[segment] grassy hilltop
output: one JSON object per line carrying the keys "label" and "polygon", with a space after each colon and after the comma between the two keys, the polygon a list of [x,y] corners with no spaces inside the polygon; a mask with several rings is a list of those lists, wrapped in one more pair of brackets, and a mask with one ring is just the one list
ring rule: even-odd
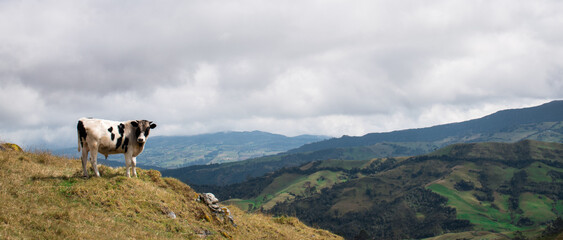
{"label": "grassy hilltop", "polygon": [[126,179],[123,168],[100,167],[102,178],[82,179],[81,163],[77,160],[54,156],[49,153],[33,153],[1,148],[0,153],[0,218],[0,239],[202,239],[342,239],[327,231],[308,227],[295,218],[287,217],[276,218],[260,214],[246,213],[234,207],[230,207],[236,227],[222,217],[212,213],[206,205],[196,201],[198,194],[188,186],[173,178],[162,178],[159,171],[138,169],[139,178]]}

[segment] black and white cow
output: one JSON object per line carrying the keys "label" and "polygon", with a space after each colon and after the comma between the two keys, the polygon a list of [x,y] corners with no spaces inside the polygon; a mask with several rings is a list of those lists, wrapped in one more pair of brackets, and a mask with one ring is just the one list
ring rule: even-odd
{"label": "black and white cow", "polygon": [[80,118],[77,125],[78,141],[78,151],[82,151],[81,159],[85,178],[88,177],[87,166],[88,153],[90,152],[90,160],[96,176],[100,176],[97,166],[97,154],[101,152],[106,158],[111,154],[124,154],[126,165],[126,176],[130,177],[130,170],[131,166],[133,176],[137,177],[136,168],[136,158],[143,150],[149,134],[150,130],[157,126],[152,121],[142,120],[135,120],[120,122],[100,119],[84,118]]}

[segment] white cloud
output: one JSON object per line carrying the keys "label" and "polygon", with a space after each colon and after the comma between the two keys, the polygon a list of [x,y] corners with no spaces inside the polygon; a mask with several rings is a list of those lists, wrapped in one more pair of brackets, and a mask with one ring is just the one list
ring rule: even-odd
{"label": "white cloud", "polygon": [[160,126],[153,134],[177,135],[229,130],[262,130],[291,135],[303,134],[360,135],[370,132],[428,126],[482,116],[507,107],[523,107],[563,97],[563,16],[563,4],[559,1],[398,1],[338,1],[265,2],[252,0],[229,1],[41,1],[0,1],[0,138],[30,144],[73,143],[76,118],[87,116],[120,120],[143,118],[156,121]]}
{"label": "white cloud", "polygon": [[41,98],[40,94],[36,91],[30,88],[26,87],[19,83],[9,81],[11,82],[0,83],[0,125],[5,126],[10,126],[16,128],[36,125],[41,123],[41,118],[46,114],[45,109],[45,105]]}

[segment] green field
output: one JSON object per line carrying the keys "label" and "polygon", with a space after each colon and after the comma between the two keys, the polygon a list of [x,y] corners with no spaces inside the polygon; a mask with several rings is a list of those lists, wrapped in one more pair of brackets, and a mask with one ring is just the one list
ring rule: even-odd
{"label": "green field", "polygon": [[[510,210],[509,203],[511,196],[495,191],[493,195],[495,201],[479,201],[475,196],[476,190],[460,191],[454,189],[454,183],[463,180],[475,183],[475,187],[482,187],[483,183],[479,180],[479,173],[488,176],[486,184],[490,188],[495,189],[502,185],[509,186],[512,178],[519,169],[496,164],[483,165],[478,167],[472,163],[467,163],[462,166],[457,166],[445,179],[426,186],[432,191],[449,199],[447,205],[456,208],[458,218],[468,220],[475,225],[475,230],[494,231],[508,234],[517,231],[537,232],[539,227],[544,223],[561,216],[562,200],[556,201],[545,195],[529,192],[522,192],[518,198],[519,210]],[[527,175],[526,181],[532,183],[550,183],[554,181],[548,173],[552,171],[561,172],[560,168],[553,167],[541,162],[534,162],[524,169]],[[532,221],[525,224],[526,218]]]}
{"label": "green field", "polygon": [[[561,169],[549,166],[545,164],[540,162],[536,162],[526,168],[527,174],[528,172],[528,177],[530,181],[539,182],[550,182],[553,180],[549,174],[550,171],[555,171],[562,172]],[[561,182],[560,179],[559,182]]]}
{"label": "green field", "polygon": [[226,202],[237,206],[245,210],[253,210],[261,208],[267,210],[274,206],[276,203],[295,198],[297,196],[308,196],[319,193],[322,189],[331,187],[336,184],[346,181],[346,176],[341,172],[335,172],[326,170],[322,170],[309,175],[297,174],[283,174],[279,176],[256,197],[251,199],[230,199]]}
{"label": "green field", "polygon": [[[491,204],[480,204],[478,200],[473,197],[470,192],[460,192],[446,187],[440,184],[431,184],[428,188],[437,193],[448,198],[448,206],[456,208],[457,212],[458,218],[467,220],[476,225],[478,230],[506,232],[521,231],[525,229],[523,229],[512,224],[511,223],[510,215],[491,207]],[[503,204],[501,199],[500,204]]]}

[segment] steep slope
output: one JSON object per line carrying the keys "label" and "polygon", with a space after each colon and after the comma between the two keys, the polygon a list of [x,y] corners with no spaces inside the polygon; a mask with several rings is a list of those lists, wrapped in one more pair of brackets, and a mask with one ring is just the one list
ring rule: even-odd
{"label": "steep slope", "polygon": [[[310,194],[299,194],[286,198],[269,209],[271,213],[295,216],[306,223],[328,229],[349,239],[360,236],[379,239],[425,238],[448,233],[451,238],[462,238],[470,232],[476,236],[490,235],[500,239],[512,237],[519,232],[529,237],[540,236],[547,223],[563,215],[563,144],[528,140],[515,143],[486,143],[456,144],[427,155],[394,161],[371,160],[356,168],[349,169],[334,167],[336,163],[318,165],[333,166],[333,173],[341,172],[346,180]],[[305,173],[305,165],[291,171],[283,170],[284,174],[290,172],[294,174]],[[264,198],[266,190],[275,186],[268,184],[258,196]],[[302,188],[306,188],[305,183],[300,183]],[[254,201],[261,198],[248,198]],[[280,187],[279,192],[286,191]]]}
{"label": "steep slope", "polygon": [[563,101],[554,101],[537,107],[521,109],[504,110],[482,118],[460,123],[455,123],[420,129],[414,129],[384,133],[378,133],[368,134],[362,137],[345,137],[308,144],[296,149],[280,154],[251,159],[234,163],[218,164],[202,166],[194,166],[164,171],[162,175],[174,177],[191,184],[208,185],[225,185],[240,182],[252,177],[257,177],[284,167],[294,167],[309,162],[330,159],[355,160],[366,160],[377,158],[420,155],[428,153],[450,144],[464,142],[485,142],[489,141],[502,142],[513,142],[528,139],[557,142],[563,142]]}
{"label": "steep slope", "polygon": [[175,179],[161,177],[159,172],[154,170],[139,170],[140,177],[129,179],[124,177],[124,170],[100,166],[102,178],[81,179],[81,164],[75,160],[54,156],[48,153],[33,153],[17,151],[0,151],[0,216],[0,239],[164,239],[196,239],[200,238],[213,239],[341,239],[328,232],[307,227],[296,219],[286,217],[274,218],[258,214],[249,214],[230,206],[236,226],[232,225],[224,216],[213,214],[205,204],[196,201],[197,193],[188,186]]}
{"label": "steep slope", "polygon": [[[304,135],[293,137],[289,137],[277,134],[256,131],[250,132],[223,132],[190,136],[157,136],[150,138],[142,155],[138,156],[138,162],[148,168],[168,169],[196,165],[200,165],[231,162],[235,162],[247,159],[280,153],[303,145],[309,143],[323,140],[329,138],[322,136]],[[72,157],[79,157],[76,147],[52,151],[54,154]],[[109,162],[103,162],[107,165],[122,166],[124,161],[122,155],[114,155],[109,157]]]}

